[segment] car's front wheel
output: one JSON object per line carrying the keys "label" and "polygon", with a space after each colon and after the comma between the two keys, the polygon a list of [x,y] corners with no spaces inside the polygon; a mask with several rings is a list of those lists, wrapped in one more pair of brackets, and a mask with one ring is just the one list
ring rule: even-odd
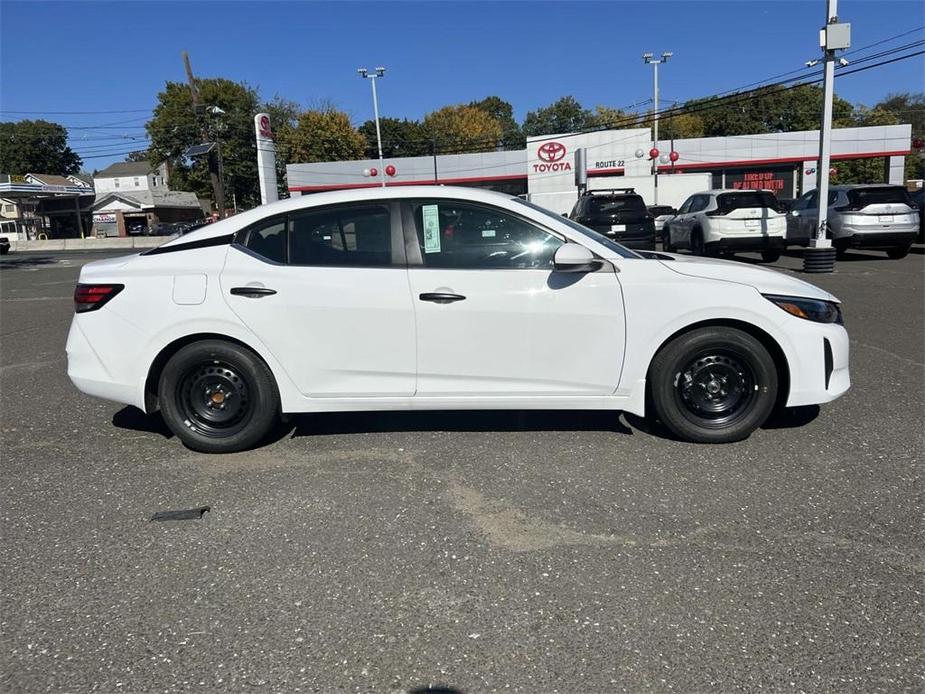
{"label": "car's front wheel", "polygon": [[666,228],[663,228],[662,233],[662,251],[671,253],[675,251],[675,250],[670,241],[671,237],[670,230]]}
{"label": "car's front wheel", "polygon": [[167,361],[160,377],[158,391],[159,404],[164,420],[172,431],[192,450],[209,453],[235,452],[256,446],[270,431],[279,417],[280,401],[275,379],[266,364],[253,352],[236,344],[219,340],[203,340],[183,347]]}
{"label": "car's front wheel", "polygon": [[723,443],[742,440],[763,424],[774,408],[778,386],[777,372],[772,357],[760,341],[743,331],[726,327],[706,327],[683,334],[664,347],[653,360],[649,372],[651,401],[657,416],[673,434],[684,440],[706,443]]}

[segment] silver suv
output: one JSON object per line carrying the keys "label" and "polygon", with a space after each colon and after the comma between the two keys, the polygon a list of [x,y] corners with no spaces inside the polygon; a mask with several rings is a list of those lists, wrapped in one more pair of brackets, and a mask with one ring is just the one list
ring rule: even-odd
{"label": "silver suv", "polygon": [[[850,248],[884,250],[891,259],[899,259],[907,255],[919,229],[918,212],[906,189],[897,185],[871,184],[867,185],[838,185],[830,188],[828,199],[828,215],[829,235],[838,253],[842,255]],[[818,193],[815,189],[796,199],[787,217],[787,237],[790,244],[808,244],[818,226]]]}

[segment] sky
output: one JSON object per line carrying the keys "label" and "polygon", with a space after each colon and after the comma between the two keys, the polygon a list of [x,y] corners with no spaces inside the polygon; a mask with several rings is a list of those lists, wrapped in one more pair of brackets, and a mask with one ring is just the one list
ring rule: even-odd
{"label": "sky", "polygon": [[[369,84],[356,75],[357,67],[387,67],[379,86],[381,116],[418,119],[439,107],[497,95],[513,104],[516,119],[565,95],[573,95],[585,106],[629,107],[652,98],[652,68],[643,64],[641,53],[671,51],[675,54],[659,71],[663,102],[721,93],[803,67],[805,61],[819,56],[818,31],[824,20],[825,0],[722,0],[647,0],[603,2],[250,2],[209,1],[109,2],[0,0],[0,121],[45,117],[69,127],[71,145],[84,159],[84,169],[93,170],[123,159],[126,151],[145,148],[143,125],[166,81],[186,81],[180,51],[188,50],[196,77],[223,77],[251,84],[267,99],[279,95],[307,106],[327,100],[349,113],[357,125],[373,116]],[[857,53],[856,57],[925,38],[925,3],[917,0],[840,0],[839,18],[852,23],[852,48],[858,48],[909,31],[906,37]],[[925,91],[925,55],[836,80],[838,96],[871,106],[890,92]]]}

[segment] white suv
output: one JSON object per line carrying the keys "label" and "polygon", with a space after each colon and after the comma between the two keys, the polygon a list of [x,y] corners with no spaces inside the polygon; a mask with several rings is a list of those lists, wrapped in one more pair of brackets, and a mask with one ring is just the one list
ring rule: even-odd
{"label": "white suv", "polygon": [[765,262],[774,262],[778,260],[786,243],[787,219],[775,195],[771,191],[721,189],[701,192],[690,196],[680,208],[677,215],[665,223],[662,233],[663,248],[667,253],[684,248],[699,256],[740,251],[760,251]]}

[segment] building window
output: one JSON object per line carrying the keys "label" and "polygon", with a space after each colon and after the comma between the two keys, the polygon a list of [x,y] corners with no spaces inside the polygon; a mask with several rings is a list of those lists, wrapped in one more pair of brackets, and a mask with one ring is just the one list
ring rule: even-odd
{"label": "building window", "polygon": [[152,183],[152,187],[157,187],[158,183],[157,182],[157,176],[152,176],[151,179]]}
{"label": "building window", "polygon": [[117,177],[115,180],[114,178],[114,188],[119,188],[120,186],[120,181]]}
{"label": "building window", "polygon": [[134,185],[135,187],[139,187],[140,185],[140,181],[138,177],[135,177],[134,180]]}

